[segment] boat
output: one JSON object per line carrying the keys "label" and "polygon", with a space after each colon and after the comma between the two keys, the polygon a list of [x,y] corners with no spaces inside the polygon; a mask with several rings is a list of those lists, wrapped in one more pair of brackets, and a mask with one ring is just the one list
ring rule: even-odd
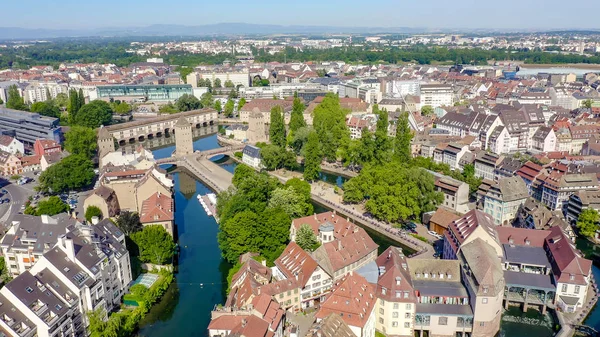
{"label": "boat", "polygon": [[214,193],[210,193],[206,195],[199,195],[197,196],[198,200],[202,206],[208,216],[216,216],[216,209],[217,199],[215,194]]}

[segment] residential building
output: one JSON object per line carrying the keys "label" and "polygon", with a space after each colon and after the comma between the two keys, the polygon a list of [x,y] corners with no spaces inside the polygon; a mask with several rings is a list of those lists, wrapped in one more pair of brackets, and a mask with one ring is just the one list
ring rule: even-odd
{"label": "residential building", "polygon": [[465,153],[469,153],[469,146],[467,145],[456,143],[449,143],[444,149],[442,153],[442,162],[449,165],[451,169],[455,170],[459,168],[459,162]]}
{"label": "residential building", "polygon": [[435,176],[435,190],[444,194],[444,199],[441,206],[458,213],[463,214],[469,211],[468,202],[469,204],[469,185],[465,183],[436,172],[428,171]]}
{"label": "residential building", "polygon": [[105,186],[99,186],[98,188],[94,189],[91,195],[87,197],[84,201],[84,209],[87,210],[90,206],[94,206],[100,209],[103,217],[110,218],[116,217],[120,211],[120,207],[118,202],[118,198],[113,190]]}
{"label": "residential building", "polygon": [[9,177],[13,175],[18,175],[22,173],[23,169],[21,160],[18,156],[4,151],[0,151],[0,174]]}
{"label": "residential building", "polygon": [[252,145],[246,145],[243,150],[242,161],[245,164],[256,169],[262,169],[263,167],[262,161],[260,153],[260,148],[256,147]]}
{"label": "residential building", "polygon": [[552,210],[565,210],[571,195],[577,191],[588,190],[596,190],[599,188],[598,181],[596,174],[564,174],[557,172],[553,172],[545,178],[543,185],[541,201]]}
{"label": "residential building", "polygon": [[535,133],[532,139],[532,149],[536,151],[543,152],[551,152],[556,150],[557,146],[557,138],[555,133],[553,129],[548,127],[542,126]]}
{"label": "residential building", "polygon": [[306,337],[357,337],[354,333],[342,318],[336,313],[332,313],[321,320],[314,323],[311,327]]}
{"label": "residential building", "polygon": [[493,181],[496,178],[494,173],[496,169],[500,164],[504,158],[504,157],[493,153],[489,153],[482,150],[476,157],[474,162],[475,176]]}
{"label": "residential building", "polygon": [[422,106],[426,105],[430,105],[434,108],[442,106],[453,106],[454,102],[454,92],[451,84],[421,84],[420,89],[420,98]]}
{"label": "residential building", "polygon": [[259,337],[283,337],[283,328],[285,324],[285,312],[276,301],[272,300],[269,295],[264,294],[256,296],[248,307],[243,309],[219,308],[211,312],[211,321],[208,327],[208,332],[209,336],[236,336]]}
{"label": "residential building", "polygon": [[57,142],[61,142],[61,129],[59,125],[59,119],[50,117],[42,116],[36,113],[20,111],[0,107],[0,133],[8,134],[15,138],[19,141],[23,143],[26,149],[31,149],[37,139],[49,139]]}
{"label": "residential building", "polygon": [[530,161],[528,161],[522,165],[516,173],[516,175],[520,176],[524,181],[529,193],[529,195],[533,195],[533,190],[532,185],[537,178],[541,173],[543,167]]}
{"label": "residential building", "polygon": [[575,225],[578,219],[581,212],[586,209],[590,208],[595,210],[600,211],[600,190],[581,190],[579,191],[575,191],[570,197],[567,205],[566,216],[567,221],[571,224]]}
{"label": "residential building", "polygon": [[239,141],[247,141],[248,137],[247,136],[247,132],[249,127],[248,125],[238,124],[233,124],[235,125],[230,125],[226,127],[225,132],[225,136],[232,138]]}
{"label": "residential building", "polygon": [[0,135],[0,151],[6,152],[12,154],[21,154],[21,155],[25,154],[24,144],[13,137],[6,135]]}
{"label": "residential building", "polygon": [[290,241],[295,242],[297,232],[301,225],[306,224],[310,226],[320,242],[323,243],[311,255],[321,268],[336,281],[341,278],[349,272],[360,268],[375,260],[378,246],[362,228],[333,212],[327,212],[293,220],[290,229]]}
{"label": "residential building", "polygon": [[444,233],[447,229],[450,224],[451,223],[461,217],[460,216],[448,210],[443,207],[439,207],[435,212],[429,221],[429,229],[435,232],[440,235],[444,235]]}
{"label": "residential building", "polygon": [[36,139],[33,148],[35,155],[41,156],[54,154],[62,152],[62,149],[60,144],[54,140],[48,139]]}
{"label": "residential building", "polygon": [[152,225],[160,225],[172,236],[174,235],[174,231],[175,207],[174,200],[169,195],[161,194],[160,192],[156,192],[142,202],[142,205],[139,217],[140,217],[140,222],[143,226]]}
{"label": "residential building", "polygon": [[443,259],[457,259],[457,252],[462,246],[478,238],[482,239],[496,250],[498,256],[502,256],[501,247],[496,236],[494,218],[488,214],[476,209],[469,212],[451,223],[444,235]]}
{"label": "residential building", "polygon": [[264,120],[266,124],[270,124],[270,117],[271,109],[277,106],[281,107],[283,111],[284,119],[287,123],[289,121],[293,103],[294,102],[286,100],[270,99],[253,99],[253,100],[245,104],[239,112],[240,120],[243,123],[248,123],[250,118],[250,114],[255,111],[262,113]]}
{"label": "residential building", "polygon": [[484,204],[484,211],[493,217],[496,224],[506,226],[510,224],[517,214],[519,208],[526,200],[529,196],[528,190],[523,180],[518,176],[514,176],[509,178],[502,178],[498,180],[496,184],[492,185],[485,197]]}
{"label": "residential building", "polygon": [[377,300],[375,296],[375,288],[365,278],[354,272],[350,272],[335,282],[331,292],[326,299],[321,305],[315,316],[317,321],[322,320],[332,314],[339,315],[341,319],[345,322],[356,336],[363,337],[375,337],[376,322],[375,305]]}

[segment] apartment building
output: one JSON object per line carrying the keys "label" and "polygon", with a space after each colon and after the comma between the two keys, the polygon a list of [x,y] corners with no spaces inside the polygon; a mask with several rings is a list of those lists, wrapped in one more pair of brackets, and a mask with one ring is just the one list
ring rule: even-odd
{"label": "apartment building", "polygon": [[26,149],[31,149],[37,139],[50,139],[60,143],[61,141],[61,129],[59,125],[59,119],[50,117],[42,116],[36,113],[24,112],[0,107],[0,133],[9,134],[24,144]]}
{"label": "apartment building", "polygon": [[435,108],[442,106],[453,106],[454,102],[454,92],[451,84],[421,84],[420,88],[421,106],[429,105]]}
{"label": "apartment building", "polygon": [[600,210],[600,190],[582,190],[580,191],[576,191],[571,195],[567,204],[566,219],[571,224],[575,224],[577,221],[582,211],[589,208],[597,210]]}
{"label": "apartment building", "polygon": [[509,178],[500,178],[495,184],[491,186],[486,195],[484,201],[484,211],[493,217],[496,224],[507,226],[514,219],[518,212],[520,206],[525,202],[529,195],[525,182],[518,176],[514,176]]}
{"label": "apartment building", "polygon": [[476,157],[474,162],[475,176],[492,181],[495,179],[495,171],[502,161],[504,157],[494,153],[489,153],[482,150]]}
{"label": "apartment building", "polygon": [[21,159],[17,155],[2,151],[0,151],[0,174],[9,177],[13,175],[20,175],[23,171],[22,163]]}
{"label": "apartment building", "polygon": [[12,154],[25,154],[24,146],[22,142],[19,141],[13,137],[6,135],[0,135],[0,151],[6,152]]}
{"label": "apartment building", "polygon": [[285,321],[284,316],[285,312],[276,301],[272,300],[269,295],[263,294],[254,298],[248,307],[240,309],[218,308],[211,312],[211,321],[208,327],[208,332],[209,336],[253,336],[276,337],[283,337],[283,330]]}
{"label": "apartment building", "polygon": [[131,267],[127,250],[125,246],[125,236],[109,220],[94,224],[79,223],[69,226],[66,233],[56,233],[57,237],[56,245],[41,256],[30,269],[20,274],[0,290],[1,311],[0,316],[2,328],[6,331],[8,336],[84,336],[87,323],[85,317],[86,313],[93,310],[104,310],[109,311],[120,304],[121,297],[126,292],[131,281]]}
{"label": "apartment building", "polygon": [[555,133],[553,129],[545,126],[539,128],[535,133],[532,138],[532,149],[536,151],[543,152],[549,152],[556,151],[557,145],[557,138]]}
{"label": "apartment building", "polygon": [[564,210],[568,203],[570,196],[577,191],[590,190],[596,190],[599,188],[598,181],[596,174],[564,174],[555,171],[550,173],[544,180],[542,187],[541,201],[552,210]]}
{"label": "apartment building", "polygon": [[270,117],[271,109],[277,106],[281,107],[283,111],[285,120],[289,122],[289,116],[292,110],[293,101],[270,99],[253,99],[253,100],[245,104],[239,112],[240,118],[241,123],[248,123],[250,118],[250,114],[255,111],[260,112],[263,116],[264,121],[266,124],[270,124]]}
{"label": "apartment building", "polygon": [[462,214],[468,212],[469,194],[469,185],[465,183],[433,171],[427,171],[435,177],[435,190],[444,194],[444,199],[441,205],[442,206],[455,212]]}

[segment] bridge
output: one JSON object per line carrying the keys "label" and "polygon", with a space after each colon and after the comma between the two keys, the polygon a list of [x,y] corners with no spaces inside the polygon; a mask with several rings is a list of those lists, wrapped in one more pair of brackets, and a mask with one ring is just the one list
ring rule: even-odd
{"label": "bridge", "polygon": [[200,110],[194,110],[172,114],[161,115],[156,117],[140,119],[135,121],[112,125],[104,127],[112,137],[117,140],[120,146],[124,146],[128,143],[132,144],[138,141],[143,141],[147,139],[152,139],[169,135],[174,133],[174,125],[180,117],[185,117],[190,124],[196,128],[205,127],[217,124],[218,118],[216,109],[202,109]]}
{"label": "bridge", "polygon": [[585,336],[598,337],[600,336],[600,332],[594,328],[589,326],[583,325],[572,325],[573,329],[579,333],[584,335]]}

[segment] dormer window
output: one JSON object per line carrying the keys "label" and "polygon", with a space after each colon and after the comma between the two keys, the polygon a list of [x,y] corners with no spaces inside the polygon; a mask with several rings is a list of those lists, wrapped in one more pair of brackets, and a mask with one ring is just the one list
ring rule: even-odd
{"label": "dormer window", "polygon": [[574,280],[575,279],[575,275],[574,274],[570,274],[570,280]]}
{"label": "dormer window", "polygon": [[525,242],[526,245],[530,245],[530,240],[528,239],[526,239]]}
{"label": "dormer window", "polygon": [[395,279],[396,283],[396,285],[400,285],[401,281],[401,278],[400,277],[396,277]]}
{"label": "dormer window", "polygon": [[384,287],[382,287],[382,294],[385,295],[386,295],[387,291],[388,290]]}

